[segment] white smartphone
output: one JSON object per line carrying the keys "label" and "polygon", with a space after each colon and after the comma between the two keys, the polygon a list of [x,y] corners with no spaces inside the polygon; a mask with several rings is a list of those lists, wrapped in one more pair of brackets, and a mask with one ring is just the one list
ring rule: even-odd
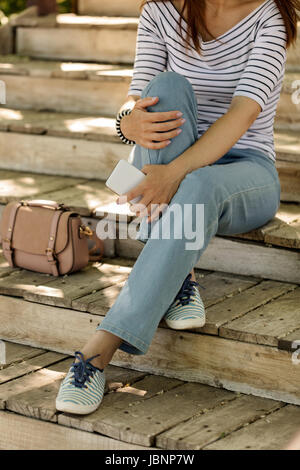
{"label": "white smartphone", "polygon": [[[125,160],[120,160],[117,164],[109,177],[106,182],[106,186],[118,195],[122,195],[126,193],[141,183],[146,176],[144,173]],[[128,202],[132,204],[136,203],[141,199],[141,195]]]}

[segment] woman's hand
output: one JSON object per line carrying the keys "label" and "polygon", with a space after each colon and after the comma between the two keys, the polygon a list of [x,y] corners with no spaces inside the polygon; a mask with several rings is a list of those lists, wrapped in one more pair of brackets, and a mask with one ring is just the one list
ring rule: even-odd
{"label": "woman's hand", "polygon": [[124,116],[120,121],[121,131],[126,138],[135,142],[145,148],[154,149],[162,149],[171,143],[170,139],[176,137],[182,130],[177,128],[184,123],[186,119],[179,119],[183,114],[179,111],[157,112],[147,112],[147,107],[155,105],[159,99],[158,97],[147,97],[138,100],[135,105],[130,115]]}
{"label": "woman's hand", "polygon": [[184,176],[168,164],[164,165],[146,165],[140,170],[148,176],[137,186],[130,191],[118,198],[117,203],[120,204],[126,203],[139,196],[141,197],[137,204],[132,205],[130,209],[138,216],[142,217],[148,214],[148,221],[152,221],[158,218],[175,194]]}

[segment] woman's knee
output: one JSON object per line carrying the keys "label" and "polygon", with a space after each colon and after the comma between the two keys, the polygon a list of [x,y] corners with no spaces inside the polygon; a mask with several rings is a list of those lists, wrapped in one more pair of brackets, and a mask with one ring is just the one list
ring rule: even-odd
{"label": "woman's knee", "polygon": [[[158,103],[147,109],[149,110],[162,111],[170,111],[175,106],[174,110],[179,110],[185,112],[180,108],[190,108],[195,114],[196,119],[197,117],[197,101],[191,84],[185,76],[171,71],[166,71],[158,74],[150,81],[142,91],[141,98],[158,96],[159,98]],[[171,109],[168,109],[170,105],[171,103]]]}
{"label": "woman's knee", "polygon": [[169,91],[173,91],[175,92],[184,88],[190,89],[191,85],[189,81],[182,75],[176,72],[168,71],[164,71],[166,72],[161,72],[151,79],[141,93],[145,95],[150,88],[152,93],[157,90],[158,91],[164,90]]}

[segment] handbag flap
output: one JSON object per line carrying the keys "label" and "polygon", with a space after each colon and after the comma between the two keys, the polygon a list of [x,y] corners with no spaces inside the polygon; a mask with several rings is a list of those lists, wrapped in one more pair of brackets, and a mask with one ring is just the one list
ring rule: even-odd
{"label": "handbag flap", "polygon": [[[36,255],[45,255],[45,251],[49,244],[51,226],[53,217],[56,211],[52,209],[41,207],[37,207],[21,206],[18,210],[16,216],[12,239],[12,248],[18,250]],[[57,230],[55,246],[55,252],[58,254],[66,248],[69,236],[68,223],[70,216],[76,213],[68,211],[66,212],[61,212],[59,219]],[[4,209],[1,221],[1,233],[2,239],[6,238],[9,225],[9,220],[11,212],[15,203],[9,203]]]}

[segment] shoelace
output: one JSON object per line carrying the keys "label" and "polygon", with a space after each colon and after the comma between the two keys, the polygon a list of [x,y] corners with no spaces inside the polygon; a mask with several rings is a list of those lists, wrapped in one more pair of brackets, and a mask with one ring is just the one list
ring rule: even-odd
{"label": "shoelace", "polygon": [[83,388],[87,388],[86,381],[90,382],[91,379],[96,371],[101,370],[99,371],[103,372],[103,370],[97,368],[89,362],[100,355],[98,354],[86,360],[85,361],[83,354],[79,351],[75,351],[75,361],[77,358],[80,362],[73,362],[70,370],[74,373],[73,378],[72,384],[76,387]]}
{"label": "shoelace", "polygon": [[178,301],[178,306],[180,302],[183,306],[189,304],[191,300],[191,296],[194,294],[194,290],[195,286],[199,286],[205,289],[205,287],[201,285],[197,282],[191,280],[191,272],[186,278],[184,281],[180,290],[176,296],[174,300],[174,301]]}

